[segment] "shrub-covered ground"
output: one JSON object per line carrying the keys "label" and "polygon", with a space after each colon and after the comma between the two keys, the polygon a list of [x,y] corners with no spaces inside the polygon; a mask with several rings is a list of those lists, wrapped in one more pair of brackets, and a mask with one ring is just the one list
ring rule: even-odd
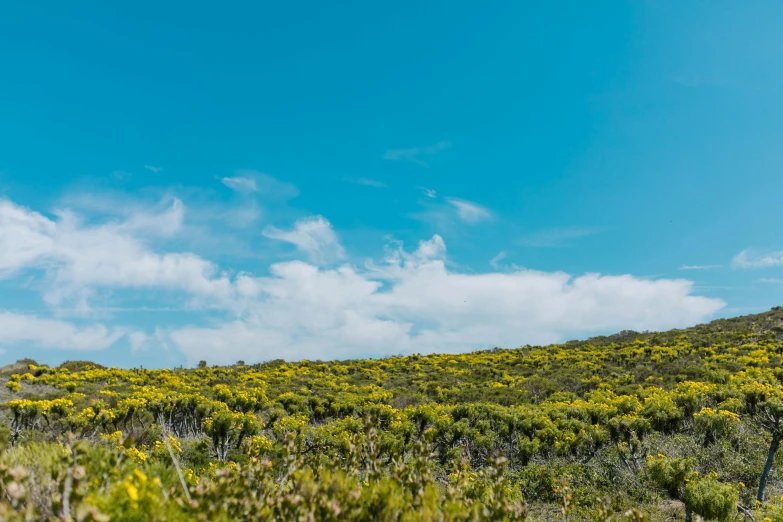
{"label": "shrub-covered ground", "polygon": [[0,520],[303,520],[409,521],[420,520],[669,520],[702,517],[708,520],[783,520],[783,485],[779,447],[783,434],[783,309],[664,333],[622,333],[581,342],[464,354],[396,357],[379,360],[272,362],[261,364],[157,370],[104,368],[85,362],[69,362],[53,369],[27,360],[3,368],[3,418],[0,422]]}

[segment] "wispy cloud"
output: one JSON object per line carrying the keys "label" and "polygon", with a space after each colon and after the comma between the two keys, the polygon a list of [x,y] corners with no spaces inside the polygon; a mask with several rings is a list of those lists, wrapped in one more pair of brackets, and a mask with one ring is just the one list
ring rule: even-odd
{"label": "wispy cloud", "polygon": [[520,239],[519,243],[525,246],[545,248],[566,246],[570,240],[576,239],[593,235],[602,231],[601,229],[593,227],[576,227],[574,228],[556,228],[545,230],[528,235]]}
{"label": "wispy cloud", "polygon": [[461,220],[467,223],[474,224],[483,221],[488,220],[492,218],[492,213],[484,207],[476,203],[456,198],[446,198],[446,201],[457,210],[457,214]]}
{"label": "wispy cloud", "polygon": [[258,189],[256,182],[253,178],[238,176],[232,177],[224,177],[220,180],[224,185],[234,190],[241,192],[256,192]]}
{"label": "wispy cloud", "polygon": [[437,197],[436,192],[435,190],[420,186],[416,187],[416,188],[420,190],[427,198],[433,199]]}
{"label": "wispy cloud", "polygon": [[451,143],[447,141],[442,141],[433,145],[425,147],[417,147],[405,149],[391,149],[386,151],[383,156],[383,159],[394,161],[409,161],[424,167],[429,167],[428,163],[421,157],[431,156],[451,147]]}
{"label": "wispy cloud", "polygon": [[737,254],[732,260],[732,266],[745,269],[760,268],[764,268],[783,265],[783,251],[770,252],[765,254],[751,249],[746,249]]}
{"label": "wispy cloud", "polygon": [[344,179],[344,181],[355,183],[361,185],[379,188],[385,188],[389,185],[381,181],[369,178],[360,177],[355,179]]}
{"label": "wispy cloud", "polygon": [[223,215],[229,225],[240,228],[247,227],[259,220],[262,214],[261,208],[259,206],[254,200],[250,200],[247,204],[242,205],[226,210]]}
{"label": "wispy cloud", "polygon": [[499,262],[504,259],[505,259],[507,255],[505,251],[501,251],[493,258],[489,261],[490,265],[495,269],[497,270],[499,267]]}
{"label": "wispy cloud", "polygon": [[[409,218],[429,224],[433,231],[450,236],[456,235],[464,231],[464,224],[475,225],[481,222],[492,220],[494,216],[490,210],[474,202],[452,197],[447,197],[442,200],[434,199],[434,191],[431,192],[433,197],[418,201],[418,204],[423,210],[406,214]],[[427,196],[429,189],[424,189]]]}
{"label": "wispy cloud", "polygon": [[722,265],[715,264],[713,265],[683,265],[679,267],[679,270],[706,270],[718,268],[722,267]]}
{"label": "wispy cloud", "polygon": [[145,169],[150,171],[156,174],[159,173],[163,171],[163,168],[149,165],[145,165],[144,168]]}
{"label": "wispy cloud", "polygon": [[770,284],[783,284],[783,279],[779,278],[763,278],[755,280],[755,282],[759,283]]}
{"label": "wispy cloud", "polygon": [[238,170],[234,176],[224,177],[219,180],[228,187],[238,192],[247,193],[257,193],[269,199],[291,199],[299,195],[299,189],[293,184],[279,180],[273,176],[253,170]]}

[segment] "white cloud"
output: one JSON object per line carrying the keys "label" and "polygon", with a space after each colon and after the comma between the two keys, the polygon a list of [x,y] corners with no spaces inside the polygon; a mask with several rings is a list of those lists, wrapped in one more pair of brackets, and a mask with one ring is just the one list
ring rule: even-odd
{"label": "white cloud", "polygon": [[60,199],[55,215],[59,217],[69,215],[78,219],[78,216],[89,216],[93,222],[102,220],[107,224],[114,224],[126,233],[141,234],[159,237],[170,237],[181,230],[186,212],[186,207],[180,199],[167,193],[161,194],[155,202],[133,198],[114,192],[92,192],[86,193],[70,194]]}
{"label": "white cloud", "polygon": [[321,216],[313,216],[298,220],[291,231],[281,230],[273,226],[266,227],[262,233],[266,237],[283,241],[293,244],[299,250],[307,254],[315,263],[327,263],[344,257],[344,250],[330,222]]}
{"label": "white cloud", "polygon": [[346,265],[330,268],[316,265],[346,256],[331,223],[319,215],[297,221],[290,230],[267,228],[263,235],[293,244],[312,260],[271,264],[268,277],[243,272],[231,278],[209,261],[189,252],[167,252],[154,248],[149,237],[166,238],[176,233],[186,209],[177,199],[155,212],[136,212],[95,225],[68,211],[59,211],[54,219],[7,201],[0,201],[0,277],[34,274],[47,303],[56,308],[65,302],[88,308],[99,296],[104,309],[111,309],[117,290],[132,289],[158,307],[162,290],[176,293],[178,303],[187,302],[190,310],[208,306],[212,311],[192,327],[174,327],[158,324],[156,336],[99,325],[78,326],[58,320],[7,313],[0,315],[0,345],[31,343],[54,348],[104,349],[126,334],[132,350],[174,344],[192,361],[231,363],[238,359],[256,361],[279,357],[321,359],[387,355],[399,353],[460,352],[489,347],[554,342],[581,335],[631,328],[638,330],[684,327],[702,321],[724,306],[723,301],[692,295],[692,282],[590,274],[575,277],[559,272],[550,273],[514,268],[511,272],[464,273],[446,268],[446,242],[436,234],[408,253],[399,242],[390,244],[383,259],[360,267]]}
{"label": "white cloud", "polygon": [[295,185],[281,181],[267,174],[252,170],[238,170],[234,176],[221,178],[221,182],[228,187],[236,191],[244,193],[257,193],[263,196],[267,199],[277,199],[286,200],[291,199],[299,195],[299,191]]}
{"label": "white cloud", "polygon": [[[436,259],[443,259],[446,254],[446,246],[444,241],[440,235],[434,235],[432,239],[419,241],[417,250],[416,250],[411,258],[402,257],[409,262],[413,259],[420,261],[428,261]],[[401,254],[405,253],[400,250],[397,251]],[[397,264],[396,260],[400,258],[393,258]]]}
{"label": "white cloud", "polygon": [[126,333],[119,329],[110,329],[103,325],[97,324],[80,328],[70,323],[58,320],[41,318],[36,316],[4,312],[0,312],[0,344],[9,345],[25,343],[32,343],[37,346],[52,349],[96,350],[105,349],[114,343]]}
{"label": "white cloud", "polygon": [[683,265],[679,267],[679,270],[707,270],[717,268],[719,268],[723,265]]}
{"label": "white cloud", "polygon": [[381,181],[376,180],[367,178],[357,178],[356,183],[367,186],[370,186],[378,188],[386,188],[387,184]]}
{"label": "white cloud", "polygon": [[424,195],[428,198],[432,199],[436,198],[436,192],[435,190],[424,187],[418,186],[420,187],[415,187],[422,191]]}
{"label": "white cloud", "polygon": [[749,269],[754,268],[764,268],[783,265],[783,251],[778,251],[765,254],[750,249],[746,249],[737,254],[732,260],[732,265],[737,268]]}
{"label": "white cloud", "polygon": [[442,141],[433,145],[425,147],[417,147],[406,149],[391,149],[386,151],[383,156],[383,159],[394,161],[409,161],[428,168],[428,164],[420,157],[434,155],[441,151],[451,147],[451,143],[447,141]]}
{"label": "white cloud", "polygon": [[243,228],[248,227],[256,222],[261,218],[262,214],[261,208],[259,206],[254,200],[248,200],[245,204],[236,206],[222,212],[221,215],[229,225],[239,228]]}
{"label": "white cloud", "polygon": [[145,165],[144,168],[156,174],[161,172],[162,170],[163,172],[163,168],[149,165]]}
{"label": "white cloud", "polygon": [[519,243],[526,246],[543,248],[565,246],[569,240],[585,237],[599,233],[601,229],[590,227],[578,227],[574,228],[557,228],[541,231],[527,236],[521,239]]}
{"label": "white cloud", "polygon": [[0,200],[0,256],[0,278],[6,278],[25,267],[38,265],[41,261],[42,257],[54,247],[56,227],[55,223],[39,213],[16,205],[8,200]]}
{"label": "white cloud", "polygon": [[783,279],[779,278],[760,278],[755,281],[755,282],[768,284],[783,284]]}
{"label": "white cloud", "polygon": [[281,199],[285,200],[294,198],[299,195],[299,189],[293,184],[281,181],[267,174],[254,171],[239,171],[239,175],[248,175],[253,177],[256,181],[259,193],[267,198],[276,199]]}
{"label": "white cloud", "polygon": [[370,178],[363,177],[355,178],[351,178],[345,177],[340,179],[342,182],[351,183],[378,188],[387,188],[388,186],[385,182],[378,180]]}
{"label": "white cloud", "polygon": [[444,202],[437,201],[435,191],[422,187],[418,187],[428,199],[417,202],[424,210],[405,214],[409,218],[428,223],[433,227],[433,231],[440,234],[453,235],[461,232],[463,223],[473,225],[494,219],[493,213],[488,209],[474,202],[454,197],[446,197]]}
{"label": "white cloud", "polygon": [[201,359],[224,364],[238,359],[259,360],[282,357],[288,359],[320,359],[412,353],[461,352],[482,348],[563,341],[569,335],[625,329],[645,330],[687,326],[706,319],[725,305],[721,300],[690,295],[693,283],[683,280],[641,280],[628,275],[616,276],[584,275],[575,278],[563,273],[546,273],[521,269],[510,273],[466,274],[449,271],[444,265],[445,244],[439,236],[420,242],[417,250],[410,254],[400,248],[392,249],[381,264],[369,263],[362,272],[349,266],[326,270],[298,261],[273,265],[271,278],[249,278],[247,294],[256,298],[243,317],[213,328],[189,327],[171,333],[171,338],[192,362]]}
{"label": "white cloud", "polygon": [[490,264],[493,268],[498,269],[499,267],[499,262],[504,259],[505,259],[507,255],[505,251],[501,251],[493,258],[489,261]]}
{"label": "white cloud", "polygon": [[169,197],[162,202],[163,206],[153,209],[145,209],[130,213],[125,220],[117,225],[117,229],[120,233],[139,234],[144,234],[167,237],[175,234],[181,229],[185,215],[186,209],[182,201],[177,198]]}
{"label": "white cloud", "polygon": [[446,198],[447,202],[456,208],[458,216],[462,221],[473,224],[483,221],[491,219],[492,215],[489,210],[476,203],[456,198]]}
{"label": "white cloud", "polygon": [[146,346],[149,341],[149,337],[146,333],[139,331],[129,334],[128,337],[131,349],[133,352],[137,352],[143,350]]}
{"label": "white cloud", "polygon": [[114,221],[99,225],[87,225],[76,215],[68,211],[57,211],[58,219],[54,220],[8,201],[0,201],[0,251],[4,252],[0,260],[0,278],[7,278],[22,269],[40,269],[46,273],[45,301],[54,307],[68,301],[78,303],[78,307],[84,310],[89,308],[87,302],[97,288],[165,288],[184,291],[199,296],[228,299],[231,289],[230,283],[225,276],[218,275],[216,266],[192,253],[155,253],[147,246],[142,238],[157,235],[170,235],[176,232],[181,223],[185,205],[175,198],[168,209],[158,214],[133,214],[124,221]]}
{"label": "white cloud", "polygon": [[233,177],[224,177],[220,180],[223,184],[232,189],[241,192],[256,192],[258,189],[255,179],[248,177],[237,176]]}

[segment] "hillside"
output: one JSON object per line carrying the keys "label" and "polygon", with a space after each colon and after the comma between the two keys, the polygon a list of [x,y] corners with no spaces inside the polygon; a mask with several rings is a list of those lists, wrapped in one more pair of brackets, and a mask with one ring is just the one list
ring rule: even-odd
{"label": "hillside", "polygon": [[783,437],[783,308],[764,313],[717,321],[687,329],[664,332],[627,332],[557,345],[490,350],[468,354],[395,357],[377,360],[268,362],[262,364],[156,370],[104,368],[85,362],[69,362],[53,369],[30,361],[3,367],[3,452],[0,461],[4,498],[0,513],[7,521],[27,510],[37,511],[30,519],[139,520],[532,520],[684,519],[693,514],[720,521],[746,518],[783,520],[783,482],[778,444]]}

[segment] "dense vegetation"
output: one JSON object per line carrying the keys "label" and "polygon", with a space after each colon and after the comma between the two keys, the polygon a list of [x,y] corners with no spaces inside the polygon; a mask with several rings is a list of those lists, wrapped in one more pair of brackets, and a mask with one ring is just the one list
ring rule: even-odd
{"label": "dense vegetation", "polygon": [[783,434],[783,309],[768,312],[664,333],[624,333],[580,342],[453,355],[395,357],[380,360],[272,362],[261,364],[155,370],[105,368],[85,362],[70,362],[55,368],[24,360],[1,369],[5,380],[0,463],[0,520],[363,520],[666,520],[702,517],[709,520],[783,520],[783,485],[779,447]]}

